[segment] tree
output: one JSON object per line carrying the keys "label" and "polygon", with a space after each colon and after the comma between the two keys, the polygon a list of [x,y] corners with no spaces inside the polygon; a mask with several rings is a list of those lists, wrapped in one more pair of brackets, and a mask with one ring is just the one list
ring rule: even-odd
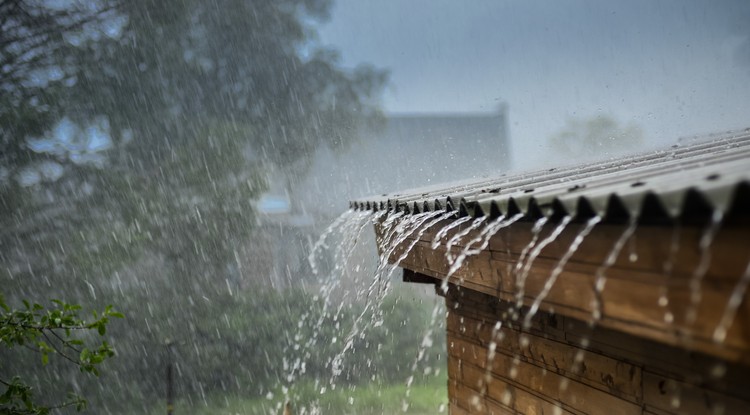
{"label": "tree", "polygon": [[615,154],[639,147],[643,141],[643,132],[634,122],[623,126],[610,116],[596,116],[588,119],[568,119],[565,129],[550,138],[550,143],[553,150],[563,155],[587,158],[600,157],[605,154]]}
{"label": "tree", "polygon": [[[114,356],[114,350],[104,339],[93,347],[86,347],[86,337],[78,334],[93,331],[104,337],[110,318],[123,318],[124,316],[109,306],[100,314],[93,312],[94,320],[87,322],[79,317],[80,306],[52,299],[54,306],[48,310],[38,303],[32,304],[24,300],[24,308],[20,310],[11,309],[0,293],[0,344],[9,349],[24,347],[39,355],[44,366],[48,365],[50,355],[57,356],[79,368],[83,372],[99,375],[98,366],[107,359]],[[71,391],[66,401],[51,405],[39,404],[40,400],[50,400],[33,395],[35,391],[18,376],[9,379],[3,377],[8,373],[1,373],[0,382],[6,389],[0,397],[0,413],[12,415],[21,415],[25,414],[44,415],[55,409],[74,407],[79,411],[86,407],[86,400]]]}
{"label": "tree", "polygon": [[[0,187],[14,184],[13,177],[18,177],[20,170],[40,160],[55,161],[65,154],[33,152],[26,137],[44,134],[60,116],[61,110],[59,103],[60,94],[75,81],[75,70],[56,58],[56,53],[68,48],[72,37],[80,33],[86,34],[77,38],[82,45],[95,40],[103,33],[107,33],[116,12],[114,8],[96,2],[74,1],[62,5],[28,0],[0,0]],[[9,204],[10,200],[6,197],[0,197],[0,209]]]}
{"label": "tree", "polygon": [[[226,377],[215,379],[199,368],[205,354],[244,340],[235,330],[213,331],[210,325],[237,314],[256,319],[263,304],[242,300],[229,266],[235,262],[236,248],[254,229],[253,201],[264,188],[269,165],[293,166],[303,172],[312,150],[324,144],[339,149],[357,136],[357,132],[379,118],[377,99],[386,74],[367,65],[348,72],[340,68],[335,52],[311,48],[315,28],[308,22],[326,17],[331,2],[323,0],[197,1],[103,0],[96,4],[108,13],[101,20],[106,36],[89,27],[69,28],[66,41],[49,47],[50,62],[66,70],[53,93],[44,98],[45,111],[33,111],[9,137],[18,145],[10,150],[17,159],[50,158],[63,169],[58,178],[25,183],[10,179],[1,198],[8,214],[0,218],[0,278],[12,298],[64,297],[101,305],[114,302],[130,316],[122,328],[111,333],[121,355],[112,371],[117,382],[140,379],[129,388],[136,397],[150,396],[160,390],[163,355],[157,352],[167,337],[197,345],[181,353],[184,361],[180,372],[192,390],[228,389],[239,383]],[[283,332],[269,331],[267,339],[259,336],[252,347],[262,351],[285,341]],[[128,398],[106,390],[116,407]],[[288,310],[275,307],[262,312],[288,316]],[[92,152],[91,137],[97,137],[100,149]],[[252,380],[242,387],[259,392]],[[236,369],[231,362],[224,362],[227,372]]]}

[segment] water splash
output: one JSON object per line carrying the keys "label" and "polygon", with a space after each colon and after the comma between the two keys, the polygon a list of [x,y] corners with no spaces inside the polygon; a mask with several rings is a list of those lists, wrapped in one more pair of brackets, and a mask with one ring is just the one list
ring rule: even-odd
{"label": "water splash", "polygon": [[434,329],[436,325],[437,317],[442,314],[440,312],[443,308],[441,303],[437,302],[433,309],[427,331],[424,334],[415,359],[410,368],[412,373],[408,378],[406,382],[406,389],[404,398],[402,400],[402,412],[407,412],[409,405],[407,400],[410,396],[412,386],[415,378],[414,375],[418,368],[419,363],[423,361],[426,355],[427,350],[433,345],[433,339]]}
{"label": "water splash", "polygon": [[[342,357],[346,350],[352,347],[355,337],[362,334],[368,325],[361,323],[368,310],[372,310],[374,302],[381,301],[388,289],[373,290],[373,287],[381,285],[383,280],[382,274],[384,269],[382,261],[386,262],[395,247],[418,226],[423,223],[422,218],[441,214],[442,212],[431,213],[427,215],[415,215],[404,218],[404,212],[394,212],[346,211],[326,229],[313,247],[309,259],[312,265],[317,264],[318,257],[323,251],[332,250],[333,268],[331,272],[320,277],[318,283],[320,287],[318,293],[314,298],[322,301],[322,309],[316,320],[312,319],[313,313],[306,313],[300,316],[294,335],[290,336],[291,344],[285,347],[283,363],[284,375],[277,386],[283,394],[283,400],[278,403],[277,410],[283,402],[289,400],[292,387],[298,378],[305,373],[308,361],[312,355],[311,351],[319,341],[323,325],[332,322],[339,324],[342,320],[342,314],[346,303],[338,300],[333,294],[342,288],[341,282],[351,278],[344,278],[351,270],[350,260],[353,258],[363,231],[369,226],[381,226],[383,237],[376,242],[388,246],[382,250],[389,255],[380,257],[378,275],[368,291],[365,308],[345,342],[344,351],[337,357]],[[328,362],[334,372],[341,362],[334,359]],[[333,390],[336,386],[334,376],[322,390],[328,386]],[[353,299],[361,299],[365,294],[357,291]],[[302,334],[308,330],[312,333],[308,337]],[[380,295],[369,295],[376,290]],[[353,271],[358,272],[359,266],[355,266]],[[333,235],[340,237],[333,242]]]}
{"label": "water splash", "polygon": [[631,238],[637,228],[637,216],[631,216],[627,225],[615,243],[606,257],[604,262],[597,270],[595,274],[595,280],[593,286],[594,296],[592,302],[592,319],[589,323],[593,326],[596,322],[600,321],[603,315],[603,305],[602,294],[606,284],[606,271],[615,263],[627,241]]}
{"label": "water splash", "polygon": [[[305,374],[308,360],[312,354],[310,350],[316,347],[324,324],[330,321],[340,322],[344,303],[334,303],[333,293],[340,288],[344,275],[350,267],[349,263],[358,245],[358,241],[364,229],[378,221],[385,212],[376,213],[357,211],[346,211],[330,225],[312,249],[311,256],[307,259],[316,265],[318,257],[324,251],[330,249],[329,244],[333,245],[333,256],[335,265],[331,272],[321,276],[318,281],[319,287],[318,294],[314,296],[315,301],[321,300],[322,308],[317,319],[313,319],[313,313],[305,313],[300,317],[294,332],[290,337],[291,343],[284,347],[284,357],[282,363],[284,373],[275,389],[282,392],[281,400],[276,403],[277,411],[285,401],[289,401],[292,387],[299,377]],[[329,240],[335,235],[341,239],[335,242]],[[309,329],[311,335],[307,336],[303,334]]]}
{"label": "water splash", "polygon": [[722,343],[726,339],[727,333],[733,322],[737,312],[744,298],[750,283],[750,264],[749,262],[743,274],[736,284],[729,299],[719,323],[715,329],[712,337],[715,342]]}
{"label": "water splash", "polygon": [[358,214],[358,212],[352,209],[351,209],[344,212],[329,225],[321,234],[316,242],[312,247],[308,256],[308,261],[311,267],[313,274],[318,275],[317,258],[318,252],[327,248],[326,239],[331,235],[346,224],[348,219],[353,216]]}
{"label": "water splash", "polygon": [[[349,332],[344,340],[344,348],[331,360],[331,384],[343,371],[343,360],[346,354],[353,349],[355,339],[370,326],[376,327],[379,323],[378,306],[382,304],[382,300],[388,292],[391,275],[408,255],[424,233],[431,227],[453,214],[443,211],[433,211],[409,216],[397,221],[404,213],[398,213],[390,214],[383,222],[383,226],[392,228],[384,238],[379,242],[382,254],[372,282],[367,290],[366,302],[362,310],[355,319]],[[388,262],[396,249],[400,248],[416,231],[416,235],[398,258],[392,263]],[[373,317],[367,320],[368,316]]]}
{"label": "water splash", "polygon": [[[451,212],[433,211],[415,215],[409,218],[407,225],[402,229],[402,233],[394,240],[390,242],[390,246],[386,249],[383,249],[388,253],[382,257],[375,275],[375,283],[381,280],[385,283],[378,285],[379,289],[379,294],[378,298],[382,298],[385,294],[390,283],[390,277],[393,273],[409,255],[426,231],[436,224],[453,215]],[[388,263],[390,256],[397,250],[403,248],[403,253],[392,263]],[[405,248],[401,247],[414,233],[416,230],[416,234]]]}
{"label": "water splash", "polygon": [[[390,238],[381,241],[380,247],[382,251],[378,266],[373,283],[375,285],[384,278],[387,280],[390,275],[396,270],[402,261],[406,258],[425,232],[435,224],[443,220],[451,214],[441,211],[433,211],[409,216],[402,220],[395,226]],[[392,263],[389,263],[391,257],[397,249],[403,249],[403,253]],[[402,245],[411,237],[417,231],[416,237],[412,238],[411,243],[404,248]],[[434,218],[438,218],[429,223],[427,226],[424,226],[427,221]]]}
{"label": "water splash", "polygon": [[[524,328],[530,328],[532,319],[536,314],[542,302],[549,294],[556,281],[563,270],[568,261],[577,250],[580,245],[593,229],[602,219],[600,216],[594,216],[588,220],[586,224],[576,236],[564,255],[560,259],[545,283],[545,285],[532,304],[524,319]],[[559,227],[564,228],[571,220],[571,216],[565,216],[562,221]]]}
{"label": "water splash", "polygon": [[[312,267],[316,269],[317,257],[323,250],[328,249],[328,239],[335,235],[341,235],[342,239],[336,245],[333,253],[335,267],[330,274],[319,279],[320,288],[315,298],[322,299],[322,310],[316,321],[309,321],[311,314],[307,312],[300,317],[295,332],[291,337],[292,343],[285,347],[284,359],[282,363],[284,370],[281,387],[284,400],[289,400],[290,386],[296,381],[297,377],[304,374],[306,370],[306,360],[309,355],[309,350],[316,345],[323,324],[329,320],[338,321],[343,307],[333,307],[332,293],[338,289],[343,275],[349,267],[349,262],[357,246],[358,241],[364,229],[382,217],[384,212],[376,213],[349,210],[340,215],[324,232],[313,247],[308,258]],[[312,335],[306,337],[302,335],[306,327],[312,328]]]}

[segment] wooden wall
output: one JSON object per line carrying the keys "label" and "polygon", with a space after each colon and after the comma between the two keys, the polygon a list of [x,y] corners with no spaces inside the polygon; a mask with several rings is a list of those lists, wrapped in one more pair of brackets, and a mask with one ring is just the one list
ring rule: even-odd
{"label": "wooden wall", "polygon": [[[639,226],[613,264],[605,270],[606,284],[600,294],[602,318],[597,325],[664,343],[684,347],[750,366],[750,290],[741,290],[742,299],[724,341],[716,342],[712,336],[727,308],[728,300],[737,289],[750,260],[750,226],[726,224],[716,235],[706,252],[702,252],[699,245],[706,232],[706,226]],[[480,254],[467,257],[460,269],[449,278],[449,282],[511,302],[520,295],[524,304],[530,306],[540,295],[550,280],[550,276],[585,224],[572,223],[551,243],[545,247],[531,265],[526,280],[520,281],[518,263],[523,260],[523,253],[532,239],[532,223],[518,222],[497,232]],[[586,321],[592,319],[597,273],[626,228],[622,225],[602,224],[593,229],[567,263],[540,305],[540,309]],[[419,239],[407,239],[391,255],[391,263],[401,257],[405,249],[411,248],[400,263],[403,268],[441,280],[447,277],[451,264],[446,257],[446,241],[467,227],[469,222],[452,230],[443,238],[440,246],[433,248],[431,241],[446,222],[409,236]],[[452,255],[458,255],[464,248],[464,243],[475,239],[480,231],[475,229],[452,246]],[[544,240],[558,225],[549,222],[538,235],[538,240]],[[708,266],[704,273],[696,273],[704,259]],[[696,315],[693,322],[688,319],[691,309]],[[382,239],[382,229],[376,227],[376,231]],[[673,271],[665,272],[668,262]]]}
{"label": "wooden wall", "polygon": [[[750,414],[750,367],[709,356],[602,327],[592,328],[587,324],[573,318],[547,312],[538,312],[529,330],[523,330],[513,320],[509,303],[476,291],[451,285],[445,296],[447,308],[447,335],[450,409],[453,415],[484,413],[493,414],[710,414]],[[430,282],[431,277],[418,274],[411,277]]]}

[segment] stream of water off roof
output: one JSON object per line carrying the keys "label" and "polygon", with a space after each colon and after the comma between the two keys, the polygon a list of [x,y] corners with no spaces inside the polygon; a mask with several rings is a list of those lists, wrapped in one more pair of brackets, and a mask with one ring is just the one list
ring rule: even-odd
{"label": "stream of water off roof", "polygon": [[[523,218],[522,214],[489,220],[485,217],[473,218],[468,216],[457,218],[455,212],[437,210],[415,214],[350,210],[344,213],[325,230],[312,248],[309,259],[313,270],[317,270],[318,258],[324,250],[332,252],[335,263],[333,275],[321,277],[319,295],[323,300],[326,315],[336,320],[341,310],[341,300],[333,296],[352,271],[352,256],[365,230],[377,226],[379,262],[362,289],[356,289],[356,301],[363,301],[365,306],[349,327],[341,327],[335,341],[340,341],[340,352],[328,362],[331,377],[320,384],[320,393],[335,389],[338,378],[344,373],[347,353],[356,353],[355,340],[367,338],[369,330],[381,324],[384,315],[383,300],[391,289],[393,274],[428,232],[433,236],[429,245],[432,250],[444,249],[448,270],[439,287],[446,294],[450,284],[461,285],[463,279],[455,277],[468,258],[482,253],[501,229],[509,228]],[[508,320],[529,329],[533,318],[540,309],[571,258],[603,218],[594,215],[579,226],[563,255],[557,260],[538,294],[531,299],[527,296],[525,284],[543,250],[556,241],[573,223],[572,216],[565,216],[555,224],[544,216],[532,224],[530,236],[511,268],[515,283],[514,303]],[[637,218],[632,218],[623,228],[593,276],[593,300],[589,326],[592,331],[605,315],[603,296],[608,273],[630,240],[630,260],[637,260],[635,234],[638,227]],[[285,393],[299,374],[304,372],[310,354],[305,352],[314,346],[324,321],[323,317],[313,321],[301,319],[295,340],[299,340],[289,352],[286,376],[283,380]],[[687,313],[696,313],[700,297],[700,284],[710,264],[709,248],[721,226],[723,216],[717,212],[703,231],[699,246],[700,258],[691,278],[692,306]],[[736,283],[713,335],[714,341],[722,343],[750,284],[750,264]],[[404,351],[416,355],[411,368],[412,374],[403,380],[407,386],[406,399],[427,347],[431,346],[436,324],[440,319],[442,308],[436,306],[432,313],[430,326],[423,335],[420,350]],[[487,352],[487,371],[491,367],[504,322],[500,320],[494,324]],[[679,245],[679,227],[675,226],[669,258],[665,259],[664,272],[667,277],[671,274]],[[581,347],[569,370],[574,373],[579,370],[590,342],[585,335],[579,342]],[[520,356],[515,356],[507,375],[513,379],[517,373]],[[659,307],[668,307],[668,287],[659,294]],[[486,376],[482,387],[485,392],[491,377]],[[665,321],[671,324],[670,311],[666,310]],[[309,339],[303,335],[310,327],[313,334]],[[410,405],[404,398],[402,408],[405,412]],[[541,235],[548,224],[550,229],[545,237]],[[529,342],[524,336],[520,336],[518,342]],[[564,390],[568,385],[561,384],[559,389]]]}

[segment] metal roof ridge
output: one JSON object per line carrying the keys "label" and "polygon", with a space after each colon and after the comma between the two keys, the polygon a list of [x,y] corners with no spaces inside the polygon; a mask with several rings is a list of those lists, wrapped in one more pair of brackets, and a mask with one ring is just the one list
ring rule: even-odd
{"label": "metal roof ridge", "polygon": [[386,209],[414,213],[430,210],[456,210],[461,215],[481,216],[486,215],[495,216],[522,213],[530,220],[541,215],[556,218],[567,216],[583,219],[596,215],[602,216],[605,221],[620,221],[635,216],[642,222],[678,221],[691,207],[687,203],[699,196],[710,209],[738,213],[735,205],[748,205],[746,188],[750,182],[750,129],[714,137],[712,141],[695,143],[626,157],[620,160],[608,160],[560,168],[506,175],[493,178],[450,183],[442,187],[438,185],[396,193],[350,201],[351,208],[363,210],[377,210]]}

